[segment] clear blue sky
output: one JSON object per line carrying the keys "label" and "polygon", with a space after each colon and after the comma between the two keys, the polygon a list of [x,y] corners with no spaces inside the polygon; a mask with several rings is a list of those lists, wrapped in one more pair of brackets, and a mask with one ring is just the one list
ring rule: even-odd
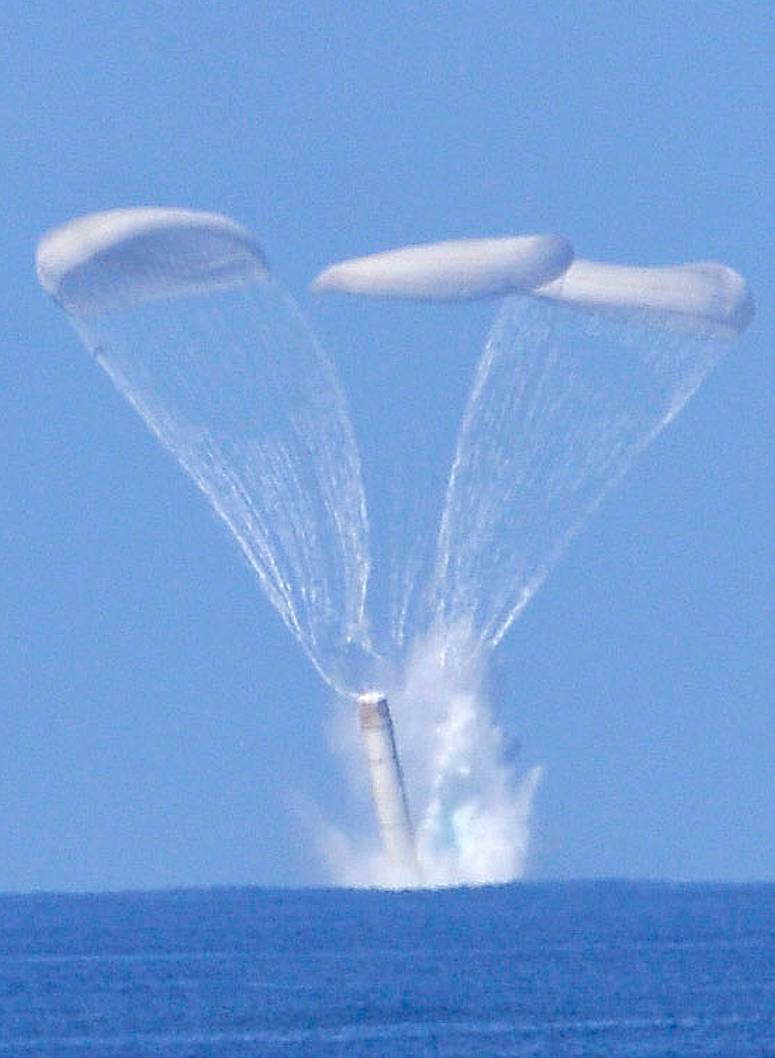
{"label": "clear blue sky", "polygon": [[[224,883],[310,883],[325,879],[296,812],[309,799],[333,814],[348,792],[335,759],[319,747],[331,699],[254,584],[224,529],[87,356],[33,277],[33,245],[46,228],[92,210],[135,204],[180,205],[226,212],[257,233],[278,276],[300,299],[312,274],[334,259],[423,239],[543,231],[565,233],[583,256],[650,264],[717,258],[748,276],[758,300],[758,320],[672,428],[660,438],[574,547],[499,649],[496,678],[500,720],[522,744],[522,761],[548,770],[536,801],[531,877],[594,876],[773,879],[774,460],[772,254],[775,23],[771,3],[675,2],[376,4],[205,2],[105,4],[12,3],[2,40],[3,235],[0,394],[0,890],[143,887]],[[443,364],[472,362],[495,309],[390,311],[343,301],[308,308],[356,403],[368,404],[375,341],[387,386],[391,351],[413,347],[426,360],[428,413],[444,413]]]}

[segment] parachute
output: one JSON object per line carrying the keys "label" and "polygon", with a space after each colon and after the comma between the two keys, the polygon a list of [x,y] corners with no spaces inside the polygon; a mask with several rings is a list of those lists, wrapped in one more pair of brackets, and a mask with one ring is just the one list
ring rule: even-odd
{"label": "parachute", "polygon": [[468,239],[408,246],[394,250],[346,260],[327,267],[312,281],[311,290],[320,293],[338,292],[382,297],[437,301],[462,301],[530,290],[554,280],[567,269],[573,258],[573,250],[566,239],[551,234],[513,237]]}

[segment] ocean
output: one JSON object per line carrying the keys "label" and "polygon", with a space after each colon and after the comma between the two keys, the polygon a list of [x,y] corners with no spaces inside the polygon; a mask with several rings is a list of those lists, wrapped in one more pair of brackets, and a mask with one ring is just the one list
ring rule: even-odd
{"label": "ocean", "polygon": [[684,885],[619,882],[582,882],[399,893],[373,891],[222,889],[88,895],[10,895],[0,897],[0,1057],[104,1058],[256,1058],[355,1056],[359,1058],[500,1058],[504,1056],[725,1056],[775,1056],[775,885]]}

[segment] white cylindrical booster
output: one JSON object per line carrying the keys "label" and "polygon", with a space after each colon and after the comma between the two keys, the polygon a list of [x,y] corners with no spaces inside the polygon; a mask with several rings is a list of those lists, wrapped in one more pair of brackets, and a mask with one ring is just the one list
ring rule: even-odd
{"label": "white cylindrical booster", "polygon": [[411,822],[400,763],[397,752],[391,716],[386,698],[378,692],[367,692],[358,697],[359,722],[365,743],[376,811],[386,855],[390,862],[406,880],[407,884],[416,884],[419,880],[419,869]]}

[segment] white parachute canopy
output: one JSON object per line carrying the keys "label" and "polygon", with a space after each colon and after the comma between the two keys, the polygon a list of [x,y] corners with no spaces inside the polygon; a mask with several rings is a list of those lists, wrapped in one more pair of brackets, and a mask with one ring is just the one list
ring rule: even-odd
{"label": "white parachute canopy", "polygon": [[369,650],[364,612],[368,564],[368,530],[357,449],[346,404],[336,372],[291,296],[269,275],[264,256],[252,236],[226,216],[183,209],[146,207],[114,210],[77,219],[43,236],[36,253],[41,286],[63,307],[87,349],[152,432],[172,454],[225,522],[271,602],[325,680],[338,689],[350,691],[355,680],[344,672],[350,653],[359,661]]}
{"label": "white parachute canopy", "polygon": [[734,338],[744,331],[754,315],[753,301],[746,281],[730,267],[714,262],[699,262],[667,267],[637,267],[575,259],[570,242],[560,235],[527,236],[467,239],[409,246],[339,262],[324,269],[310,285],[316,293],[337,292],[370,296],[432,301],[458,301],[517,293],[530,294],[596,312],[636,315],[646,323],[708,338]]}
{"label": "white parachute canopy", "polygon": [[36,257],[38,279],[45,290],[71,315],[92,317],[126,308],[135,303],[229,288],[268,276],[265,259],[255,240],[235,222],[219,214],[174,208],[143,207],[118,209],[87,215],[48,232],[40,241]]}
{"label": "white parachute canopy", "polygon": [[668,267],[635,267],[576,259],[562,275],[533,292],[538,296],[593,311],[641,316],[642,322],[656,324],[702,337],[735,338],[745,330],[754,315],[753,301],[746,280],[731,268],[714,262],[700,262]]}
{"label": "white parachute canopy", "polygon": [[346,260],[327,267],[312,281],[311,290],[322,293],[335,292],[383,297],[438,301],[459,301],[527,291],[550,282],[563,274],[573,259],[573,248],[564,237],[552,235],[466,239],[408,246],[394,250]]}

